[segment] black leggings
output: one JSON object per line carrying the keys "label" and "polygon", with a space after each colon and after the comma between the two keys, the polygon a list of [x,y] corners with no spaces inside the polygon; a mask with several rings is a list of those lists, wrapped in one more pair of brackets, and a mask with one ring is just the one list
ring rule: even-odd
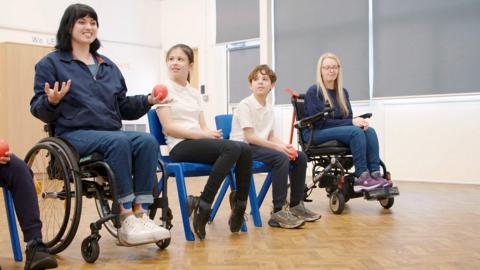
{"label": "black leggings", "polygon": [[212,163],[213,167],[209,176],[208,180],[200,197],[205,201],[211,204],[215,198],[216,194],[222,183],[228,174],[230,169],[236,164],[235,173],[237,191],[236,196],[237,200],[247,201],[252,171],[252,157],[250,147],[245,143],[219,139],[196,139],[192,140],[185,140],[177,144],[170,152],[170,157],[173,162],[187,162]]}
{"label": "black leggings", "polygon": [[4,165],[0,165],[0,186],[4,187],[10,190],[12,194],[16,214],[24,236],[24,241],[28,242],[33,239],[42,237],[41,229],[42,225],[39,215],[39,209],[35,187],[32,178],[32,174],[25,162],[14,155],[10,155],[10,162]]}

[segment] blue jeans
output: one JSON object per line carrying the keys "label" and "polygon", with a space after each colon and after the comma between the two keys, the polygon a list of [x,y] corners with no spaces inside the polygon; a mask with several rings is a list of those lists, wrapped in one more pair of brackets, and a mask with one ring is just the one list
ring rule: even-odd
{"label": "blue jeans", "polygon": [[250,144],[250,147],[252,151],[252,159],[272,165],[272,193],[274,210],[280,210],[285,203],[287,198],[288,184],[288,178],[290,175],[290,183],[291,187],[290,200],[290,205],[296,205],[303,199],[307,165],[307,160],[306,155],[302,152],[298,151],[298,156],[296,160],[289,160],[289,157],[285,154],[281,152],[268,148]]}
{"label": "blue jeans", "polygon": [[42,238],[42,223],[40,219],[39,208],[35,187],[32,178],[32,172],[24,161],[12,154],[10,157],[10,162],[0,166],[0,187],[4,187],[10,190],[12,194],[16,214],[22,230],[23,231],[24,241],[27,242],[36,238]]}
{"label": "blue jeans", "polygon": [[[353,160],[355,167],[355,175],[358,177],[364,172],[368,170],[371,172],[379,171],[380,164],[378,139],[375,131],[371,126],[365,131],[357,126],[339,126],[341,127],[336,127],[324,129],[314,129],[313,132],[312,144],[320,144],[327,141],[336,140],[348,146],[352,153]],[[307,132],[303,135],[307,142],[310,137],[310,132]]]}
{"label": "blue jeans", "polygon": [[111,168],[116,178],[117,196],[118,203],[122,203],[135,201],[135,203],[153,203],[153,197],[152,193],[154,184],[157,182],[156,171],[159,153],[159,145],[155,138],[151,135],[146,133],[140,132],[108,131],[84,130],[78,130],[65,133],[61,136],[72,144],[76,149],[80,156],[85,156],[95,152],[102,153],[106,162]]}

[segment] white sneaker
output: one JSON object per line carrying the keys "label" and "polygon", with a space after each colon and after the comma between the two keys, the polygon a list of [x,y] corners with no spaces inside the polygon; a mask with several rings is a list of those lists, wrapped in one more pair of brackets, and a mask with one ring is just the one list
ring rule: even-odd
{"label": "white sneaker", "polygon": [[145,214],[143,214],[141,219],[140,217],[139,219],[144,227],[152,232],[152,236],[155,241],[158,241],[169,238],[171,237],[170,232],[169,230],[163,227],[158,225]]}
{"label": "white sneaker", "polygon": [[142,219],[137,218],[133,215],[129,215],[121,224],[121,226],[118,230],[118,236],[119,242],[123,245],[138,245],[147,243],[156,242],[152,235],[152,231],[146,228],[141,220]]}

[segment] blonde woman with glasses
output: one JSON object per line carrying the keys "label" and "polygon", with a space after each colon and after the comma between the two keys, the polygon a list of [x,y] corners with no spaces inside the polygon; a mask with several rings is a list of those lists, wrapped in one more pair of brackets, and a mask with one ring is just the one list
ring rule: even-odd
{"label": "blonde woman with glasses", "polygon": [[327,106],[334,110],[326,117],[316,122],[313,131],[305,130],[303,134],[305,141],[312,137],[312,144],[320,144],[332,140],[336,140],[348,146],[351,149],[355,170],[354,192],[359,192],[369,190],[383,186],[392,186],[391,182],[384,179],[380,170],[379,145],[377,136],[375,131],[365,119],[358,117],[352,118],[353,115],[348,92],[343,86],[342,75],[342,67],[339,59],[334,53],[326,53],[320,56],[317,66],[317,79],[316,84],[311,86],[307,91],[305,98],[305,117],[311,116],[323,111]]}

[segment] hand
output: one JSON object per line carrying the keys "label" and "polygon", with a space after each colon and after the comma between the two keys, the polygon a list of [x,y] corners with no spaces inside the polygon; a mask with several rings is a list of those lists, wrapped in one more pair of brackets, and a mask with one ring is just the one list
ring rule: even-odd
{"label": "hand", "polygon": [[278,143],[276,149],[278,151],[283,153],[288,156],[290,156],[290,150],[288,145],[284,144]]}
{"label": "hand", "polygon": [[369,124],[365,119],[358,117],[352,119],[352,123],[353,125],[363,129],[363,130],[367,130],[369,126]]}
{"label": "hand", "polygon": [[71,80],[66,81],[68,82],[62,82],[61,86],[60,91],[58,90],[59,86],[59,82],[57,80],[54,84],[53,90],[52,88],[51,90],[49,83],[47,82],[46,81],[44,89],[48,99],[48,101],[50,104],[55,106],[58,105],[61,100],[68,92],[71,85]]}
{"label": "hand", "polygon": [[4,156],[0,157],[0,164],[3,165],[4,165],[10,162],[10,157],[11,153],[10,152],[6,152],[6,156]]}
{"label": "hand", "polygon": [[149,105],[162,104],[167,104],[172,102],[173,100],[174,99],[167,96],[167,97],[163,99],[159,99],[156,97],[152,95],[148,95],[148,103]]}
{"label": "hand", "polygon": [[223,132],[220,128],[219,130],[215,130],[215,131],[210,130],[208,131],[213,138],[216,139],[222,139],[223,137]]}

